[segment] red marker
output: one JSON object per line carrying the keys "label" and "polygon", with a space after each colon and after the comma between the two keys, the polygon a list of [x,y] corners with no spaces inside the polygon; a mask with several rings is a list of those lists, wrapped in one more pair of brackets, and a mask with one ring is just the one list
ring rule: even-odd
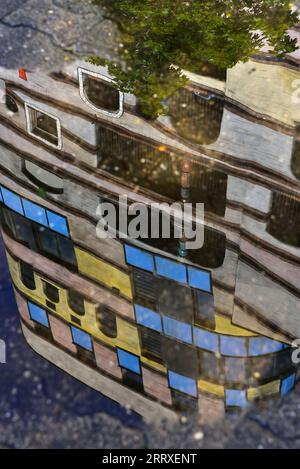
{"label": "red marker", "polygon": [[21,68],[19,68],[19,78],[23,79],[23,80],[27,81],[27,75],[25,69]]}

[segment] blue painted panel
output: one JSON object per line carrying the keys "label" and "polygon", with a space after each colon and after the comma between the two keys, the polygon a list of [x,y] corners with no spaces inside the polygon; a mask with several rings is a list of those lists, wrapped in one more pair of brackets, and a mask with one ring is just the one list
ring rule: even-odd
{"label": "blue painted panel", "polygon": [[288,394],[294,387],[296,378],[296,374],[294,373],[281,381],[281,394],[284,395]]}
{"label": "blue painted panel", "polygon": [[166,335],[170,336],[187,343],[192,344],[192,329],[191,325],[187,324],[166,316],[165,317],[164,315],[163,320],[164,331]]}
{"label": "blue painted panel", "polygon": [[140,361],[138,357],[126,351],[119,349],[117,349],[118,358],[120,366],[138,374],[141,374],[140,363]]}
{"label": "blue painted panel", "polygon": [[90,335],[82,330],[79,329],[73,326],[71,326],[72,335],[74,343],[90,351],[93,351],[92,343]]}
{"label": "blue painted panel", "polygon": [[177,262],[164,258],[155,255],[156,269],[158,274],[164,277],[183,283],[187,283],[187,279],[186,266]]}
{"label": "blue painted panel", "polygon": [[127,263],[136,267],[152,272],[154,272],[154,263],[153,256],[145,251],[142,250],[135,247],[131,246],[125,244],[125,249],[126,259]]}
{"label": "blue painted panel", "polygon": [[202,349],[208,350],[209,351],[218,352],[219,348],[218,343],[218,335],[214,333],[195,327],[193,328],[194,338],[194,344]]}
{"label": "blue painted panel", "polygon": [[281,350],[284,348],[284,344],[281,343],[268,338],[262,337],[256,337],[254,338],[250,338],[249,341],[249,355],[252,356],[257,356],[276,352]]}
{"label": "blue painted panel", "polygon": [[2,186],[1,187],[4,204],[16,212],[21,213],[19,214],[24,215],[23,206],[22,207],[21,197],[7,189]]}
{"label": "blue painted panel", "polygon": [[49,328],[49,324],[47,314],[45,310],[38,306],[30,302],[28,302],[28,306],[31,319]]}
{"label": "blue painted panel", "polygon": [[246,391],[244,390],[225,390],[225,401],[227,406],[244,407],[248,406],[248,402],[246,398]]}
{"label": "blue painted panel", "polygon": [[220,338],[220,352],[222,355],[233,356],[247,356],[246,345],[246,340],[243,338],[236,337],[230,336],[225,336],[221,335]]}
{"label": "blue painted panel", "polygon": [[159,332],[162,332],[162,323],[161,316],[157,313],[145,307],[136,304],[135,307],[136,317],[137,323],[144,326]]}
{"label": "blue painted panel", "polygon": [[194,397],[197,397],[197,386],[196,381],[192,379],[179,374],[169,370],[168,374],[170,387],[174,389],[182,392],[186,394],[190,395]]}
{"label": "blue painted panel", "polygon": [[211,292],[212,290],[211,281],[211,277],[209,272],[200,270],[193,267],[188,267],[188,272],[189,284],[190,286],[204,291]]}
{"label": "blue painted panel", "polygon": [[46,210],[42,207],[41,206],[30,201],[26,199],[23,199],[23,203],[24,211],[26,218],[27,218],[35,222],[48,227],[48,223],[46,215]]}
{"label": "blue painted panel", "polygon": [[53,230],[67,237],[69,237],[69,232],[66,218],[60,215],[49,210],[47,210],[48,219],[49,223],[49,227]]}

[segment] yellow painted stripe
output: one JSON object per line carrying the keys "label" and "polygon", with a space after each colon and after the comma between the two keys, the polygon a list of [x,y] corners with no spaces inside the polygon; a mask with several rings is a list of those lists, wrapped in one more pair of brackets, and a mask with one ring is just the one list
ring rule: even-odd
{"label": "yellow painted stripe", "polygon": [[202,391],[224,398],[225,394],[224,386],[214,383],[209,382],[204,380],[199,380],[198,383],[198,387],[200,391]]}
{"label": "yellow painted stripe", "polygon": [[132,291],[131,287],[130,276],[124,272],[94,256],[89,253],[78,248],[75,248],[76,257],[77,259],[79,272],[80,272],[112,288],[116,288],[125,296],[131,299],[132,297]]}
{"label": "yellow painted stripe", "polygon": [[280,380],[277,380],[255,388],[249,388],[247,392],[247,396],[248,400],[252,401],[258,398],[275,395],[279,393],[280,391]]}
{"label": "yellow painted stripe", "polygon": [[215,332],[221,334],[244,337],[251,337],[256,336],[258,335],[246,329],[233,325],[230,318],[225,317],[220,315],[215,315],[215,324],[216,322]]}

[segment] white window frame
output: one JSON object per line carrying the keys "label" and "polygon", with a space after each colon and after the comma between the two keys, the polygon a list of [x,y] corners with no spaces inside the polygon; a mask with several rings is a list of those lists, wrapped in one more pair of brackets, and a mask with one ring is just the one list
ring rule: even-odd
{"label": "white window frame", "polygon": [[92,77],[97,78],[108,83],[114,83],[114,80],[104,75],[79,67],[78,66],[78,70],[79,90],[81,99],[93,110],[102,114],[106,116],[111,117],[119,118],[123,115],[124,109],[124,93],[119,90],[119,112],[111,112],[101,108],[98,108],[91,103],[86,96],[84,90],[84,85],[83,74],[88,75]]}
{"label": "white window frame", "polygon": [[[61,124],[59,119],[55,116],[50,113],[31,104],[25,102],[24,104],[25,108],[26,124],[27,128],[27,132],[36,139],[37,139],[45,143],[53,148],[61,150],[62,148],[62,137]],[[41,137],[33,133],[33,124],[31,116],[31,112],[32,110],[38,112],[39,112],[48,116],[56,121],[58,144],[56,145]]]}

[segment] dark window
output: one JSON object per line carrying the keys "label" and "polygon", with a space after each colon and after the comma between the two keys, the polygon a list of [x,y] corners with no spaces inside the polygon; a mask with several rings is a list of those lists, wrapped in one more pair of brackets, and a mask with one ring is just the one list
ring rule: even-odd
{"label": "dark window", "polygon": [[249,379],[250,377],[247,371],[247,359],[243,358],[230,357],[226,357],[225,360],[224,370],[225,378],[226,383],[231,385],[233,383],[241,385],[249,385],[247,386],[253,385]]}
{"label": "dark window", "polygon": [[83,296],[79,293],[71,289],[68,293],[68,299],[69,307],[77,314],[81,316],[83,316],[85,313],[84,300]]}
{"label": "dark window", "polygon": [[49,230],[43,227],[38,227],[36,231],[37,237],[37,241],[41,252],[47,256],[47,255],[51,257],[58,258],[59,256],[59,252],[57,243],[57,239],[55,234]]}
{"label": "dark window", "polygon": [[93,352],[82,347],[78,345],[76,345],[77,351],[77,355],[79,359],[80,360],[86,364],[93,367],[95,366],[95,358]]}
{"label": "dark window", "polygon": [[41,111],[36,110],[28,106],[30,118],[30,132],[35,135],[43,139],[56,146],[58,146],[58,129],[57,120],[47,114],[46,114]]}
{"label": "dark window", "polygon": [[34,273],[32,266],[27,263],[23,261],[20,261],[20,268],[21,280],[24,285],[29,289],[31,290],[35,290],[36,286],[35,282]]}
{"label": "dark window", "polygon": [[36,109],[29,108],[29,112],[31,121],[30,123],[31,129],[31,133],[45,140],[53,145],[58,145],[58,137],[57,120],[49,116],[43,112],[35,110]]}
{"label": "dark window", "polygon": [[190,288],[182,286],[177,283],[173,281],[162,278],[160,278],[157,290],[158,304],[158,310],[160,313],[186,323],[193,323],[194,316],[193,305],[193,301],[192,292]]}
{"label": "dark window", "polygon": [[44,292],[47,297],[51,302],[58,303],[60,299],[59,298],[59,290],[53,285],[47,282],[43,281],[43,286]]}
{"label": "dark window", "polygon": [[62,236],[56,235],[59,255],[58,256],[64,263],[70,266],[76,266],[76,258],[73,243],[71,240]]}
{"label": "dark window", "polygon": [[188,345],[183,344],[172,339],[162,336],[162,346],[163,360],[166,367],[176,373],[190,378],[197,379],[199,375],[199,368],[197,350],[192,347]]}
{"label": "dark window", "polygon": [[35,323],[34,332],[41,337],[49,341],[53,341],[53,337],[50,328],[49,328],[37,323]]}
{"label": "dark window", "polygon": [[16,102],[14,98],[8,94],[6,94],[6,106],[10,111],[14,113],[18,112],[18,107]]}
{"label": "dark window", "polygon": [[126,369],[122,367],[122,372],[123,384],[135,390],[135,391],[142,392],[144,391],[143,384],[142,376]]}
{"label": "dark window", "polygon": [[191,415],[192,414],[197,414],[198,412],[198,399],[192,397],[181,393],[173,389],[171,390],[172,400],[172,405],[175,411],[179,412],[179,413]]}
{"label": "dark window", "polygon": [[56,305],[52,302],[46,299],[46,306],[51,309],[55,311],[56,311]]}
{"label": "dark window", "polygon": [[207,145],[216,142],[220,134],[224,105],[224,99],[210,92],[193,91],[183,88],[171,97],[169,104],[169,114],[173,125],[179,135],[193,142],[203,145]]}
{"label": "dark window", "polygon": [[153,274],[137,269],[133,269],[133,274],[135,297],[135,301],[140,304],[144,306],[156,309],[157,295],[157,281]]}
{"label": "dark window", "polygon": [[157,332],[147,328],[141,327],[139,328],[140,334],[141,346],[142,350],[142,354],[150,358],[154,358],[154,360],[162,361],[162,335]]}
{"label": "dark window", "polygon": [[64,265],[73,270],[76,270],[77,265],[73,243],[71,240],[51,230],[36,223],[30,221],[24,217],[2,206],[1,213],[2,226],[6,233],[17,241],[25,245],[35,252],[42,254],[56,261],[60,261]]}
{"label": "dark window", "polygon": [[300,126],[298,125],[296,129],[296,134],[294,138],[294,142],[293,147],[291,165],[292,171],[296,178],[300,180]]}
{"label": "dark window", "polygon": [[222,359],[217,357],[214,353],[209,352],[199,351],[199,370],[201,379],[206,379],[211,380],[219,384],[223,384],[225,378],[222,363]]}
{"label": "dark window", "polygon": [[83,87],[84,93],[89,102],[94,106],[100,110],[102,109],[111,112],[118,112],[120,104],[119,91],[110,84],[100,78],[93,77],[87,74],[83,73]]}
{"label": "dark window", "polygon": [[98,326],[101,332],[109,337],[113,338],[117,337],[117,330],[116,313],[110,309],[110,308],[105,305],[101,305],[97,308],[96,312],[96,316],[98,324]]}
{"label": "dark window", "polygon": [[[158,148],[130,137],[100,126],[99,131],[99,168],[124,180],[176,201],[184,199],[194,203],[205,203],[205,210],[224,217],[226,205],[227,175],[214,170],[195,161],[185,159],[177,155],[172,154],[165,149],[164,145]],[[191,181],[187,188],[184,180],[186,176]]]}
{"label": "dark window", "polygon": [[215,329],[215,310],[214,299],[213,295],[210,295],[206,293],[195,290],[194,295],[196,306],[195,322],[200,325],[208,327],[211,329]]}
{"label": "dark window", "polygon": [[72,315],[70,317],[71,321],[75,323],[80,326],[81,326],[81,320],[78,318]]}
{"label": "dark window", "polygon": [[273,193],[271,215],[267,227],[267,232],[283,243],[297,247],[300,247],[300,202],[289,196],[278,192]]}

